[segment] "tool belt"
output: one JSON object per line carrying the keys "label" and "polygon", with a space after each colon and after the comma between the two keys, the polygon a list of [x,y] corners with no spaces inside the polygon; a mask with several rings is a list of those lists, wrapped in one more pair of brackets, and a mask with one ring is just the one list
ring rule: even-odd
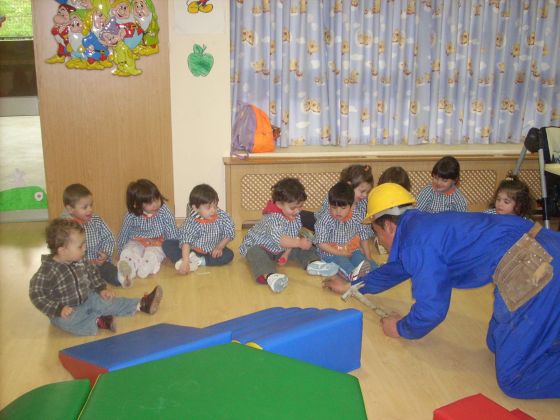
{"label": "tool belt", "polygon": [[515,311],[536,295],[549,283],[553,276],[552,257],[534,238],[543,227],[536,222],[532,228],[519,239],[504,255],[500,261],[493,275],[493,280],[510,312]]}

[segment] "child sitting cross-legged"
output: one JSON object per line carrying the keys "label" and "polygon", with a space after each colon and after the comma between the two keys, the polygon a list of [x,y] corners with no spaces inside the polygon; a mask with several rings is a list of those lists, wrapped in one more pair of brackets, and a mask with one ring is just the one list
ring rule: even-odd
{"label": "child sitting cross-legged", "polygon": [[163,247],[165,253],[175,265],[178,272],[184,274],[197,270],[199,265],[214,266],[227,265],[234,257],[233,251],[226,246],[235,237],[235,229],[233,221],[229,215],[218,207],[219,198],[217,192],[208,184],[199,184],[193,188],[189,196],[189,200],[186,220],[179,230],[180,240],[164,242]]}
{"label": "child sitting cross-legged", "polygon": [[85,260],[85,235],[83,226],[71,219],[54,219],[46,229],[47,244],[52,254],[43,256],[41,266],[30,282],[29,295],[33,304],[50,319],[52,324],[65,331],[81,336],[96,335],[98,329],[109,329],[116,332],[115,316],[130,316],[140,311],[153,315],[158,309],[163,294],[161,286],[156,286],[153,291],[140,299],[124,298],[116,298],[111,290],[108,290],[96,267]]}
{"label": "child sitting cross-legged", "polygon": [[333,276],[338,270],[338,265],[321,261],[317,255],[312,243],[309,239],[299,237],[299,232],[302,226],[299,214],[307,197],[304,187],[297,178],[283,178],[272,187],[272,196],[263,211],[263,218],[248,231],[240,247],[240,254],[246,257],[256,281],[262,284],[268,284],[273,292],[280,293],[288,284],[288,276],[277,272],[277,262],[282,257],[286,257],[290,260],[296,260],[312,275]]}
{"label": "child sitting cross-legged", "polygon": [[362,217],[355,211],[354,198],[354,190],[347,182],[338,182],[328,191],[329,210],[321,215],[315,223],[315,243],[318,248],[318,252],[323,261],[335,263],[340,267],[339,275],[349,281],[351,273],[359,264],[365,261],[367,271],[369,271],[368,265],[373,265],[372,269],[378,266],[373,262],[368,262],[360,246],[361,242],[367,240],[371,235],[371,227],[362,223]]}

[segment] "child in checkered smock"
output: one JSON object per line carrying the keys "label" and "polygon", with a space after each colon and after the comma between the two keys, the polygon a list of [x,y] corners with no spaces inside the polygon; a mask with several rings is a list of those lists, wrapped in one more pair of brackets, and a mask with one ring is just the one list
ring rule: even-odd
{"label": "child in checkered smock", "polygon": [[[351,186],[354,192],[354,212],[357,218],[364,218],[366,214],[368,200],[367,199],[369,193],[374,185],[374,181],[371,166],[367,165],[356,164],[348,166],[341,171],[339,181],[345,182]],[[315,222],[323,215],[329,212],[329,204],[328,197],[325,197],[320,209],[315,213],[307,211],[302,211],[301,215],[303,227],[311,231],[315,231]],[[370,256],[369,242],[367,239],[360,242],[361,249],[365,256]],[[372,231],[370,237],[374,235]]]}
{"label": "child in checkered smock", "polygon": [[528,185],[524,182],[520,180],[517,176],[510,175],[501,181],[495,193],[489,209],[483,212],[485,213],[507,215],[516,215],[530,220],[533,208],[533,202]]}
{"label": "child in checkered smock", "polygon": [[117,265],[119,280],[124,287],[132,287],[132,281],[136,276],[144,278],[151,274],[155,274],[159,271],[161,263],[166,256],[161,246],[166,240],[178,240],[178,232],[174,216],[165,204],[166,198],[162,196],[156,185],[147,179],[140,179],[129,184],[126,195],[128,212],[125,216],[117,242],[120,253],[120,259]]}
{"label": "child in checkered smock", "polygon": [[115,242],[113,235],[109,228],[101,217],[93,213],[93,197],[91,192],[88,188],[81,184],[71,184],[63,191],[63,202],[66,212],[60,216],[64,218],[70,218],[82,225],[85,231],[86,239],[86,260],[97,268],[102,279],[110,284],[120,286],[118,279],[116,266],[112,264],[111,258],[114,250]]}
{"label": "child in checkered smock", "polygon": [[448,211],[467,212],[467,203],[466,199],[457,186],[460,176],[460,166],[458,161],[452,156],[443,156],[434,166],[432,170],[432,184],[423,188],[418,195],[417,200],[417,208],[422,211],[432,213]]}
{"label": "child in checkered smock", "polygon": [[[272,187],[272,199],[268,202],[263,211],[263,218],[252,227],[246,235],[240,247],[240,254],[246,257],[256,281],[261,284],[268,284],[273,291],[279,294],[287,285],[288,279],[286,275],[277,272],[278,260],[284,256],[291,260],[295,260],[312,275],[330,276],[336,274],[338,267],[334,264],[320,261],[310,240],[299,236],[299,232],[302,226],[299,214],[307,197],[304,187],[297,178],[283,178]],[[291,251],[286,254],[287,249]]]}
{"label": "child in checkered smock", "polygon": [[214,266],[219,266],[227,264],[232,261],[234,254],[226,245],[234,239],[235,229],[233,221],[229,215],[218,207],[219,198],[217,192],[210,186],[206,184],[201,184],[194,187],[189,196],[189,201],[187,211],[187,218],[179,230],[179,240],[166,242],[163,249],[178,270],[182,274],[186,274],[197,269],[199,265]]}
{"label": "child in checkered smock", "polygon": [[[340,270],[339,274],[348,281],[353,270],[367,258],[362,251],[360,245],[361,241],[368,240],[372,235],[371,226],[362,224],[363,217],[355,212],[354,199],[354,190],[347,182],[338,182],[328,192],[329,209],[318,218],[315,224],[315,243],[318,248],[318,252],[323,261],[335,263],[339,266]],[[371,260],[370,265],[374,270],[378,266]]]}

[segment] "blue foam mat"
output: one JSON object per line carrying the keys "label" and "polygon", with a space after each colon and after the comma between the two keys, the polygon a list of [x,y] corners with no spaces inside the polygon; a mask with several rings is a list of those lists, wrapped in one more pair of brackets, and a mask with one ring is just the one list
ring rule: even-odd
{"label": "blue foam mat", "polygon": [[104,368],[110,371],[116,370],[146,362],[160,359],[174,355],[212,346],[231,342],[231,331],[211,331],[204,329],[162,323],[135,331],[61,350],[67,355]]}

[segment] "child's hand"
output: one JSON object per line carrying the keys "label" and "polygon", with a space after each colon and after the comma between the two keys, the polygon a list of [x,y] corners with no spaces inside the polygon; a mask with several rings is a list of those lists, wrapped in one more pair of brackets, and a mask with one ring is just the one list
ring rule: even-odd
{"label": "child's hand", "polygon": [[69,306],[64,306],[62,309],[61,313],[61,317],[64,319],[68,319],[68,317],[72,314],[73,310],[73,308]]}
{"label": "child's hand", "polygon": [[100,265],[107,261],[108,259],[108,254],[102,251],[101,250],[98,254],[98,258],[96,260],[92,260],[95,265]]}
{"label": "child's hand", "polygon": [[177,271],[181,274],[188,275],[188,274],[190,270],[190,261],[187,259],[183,259],[183,260]]}
{"label": "child's hand", "polygon": [[213,258],[218,258],[222,256],[223,252],[223,248],[221,248],[218,246],[212,250],[211,254]]}
{"label": "child's hand", "polygon": [[298,238],[300,239],[299,244],[300,242],[299,248],[305,250],[309,250],[313,246],[312,242],[307,239],[303,238]]}
{"label": "child's hand", "polygon": [[99,291],[100,296],[105,300],[110,300],[115,296],[113,291],[106,289]]}

